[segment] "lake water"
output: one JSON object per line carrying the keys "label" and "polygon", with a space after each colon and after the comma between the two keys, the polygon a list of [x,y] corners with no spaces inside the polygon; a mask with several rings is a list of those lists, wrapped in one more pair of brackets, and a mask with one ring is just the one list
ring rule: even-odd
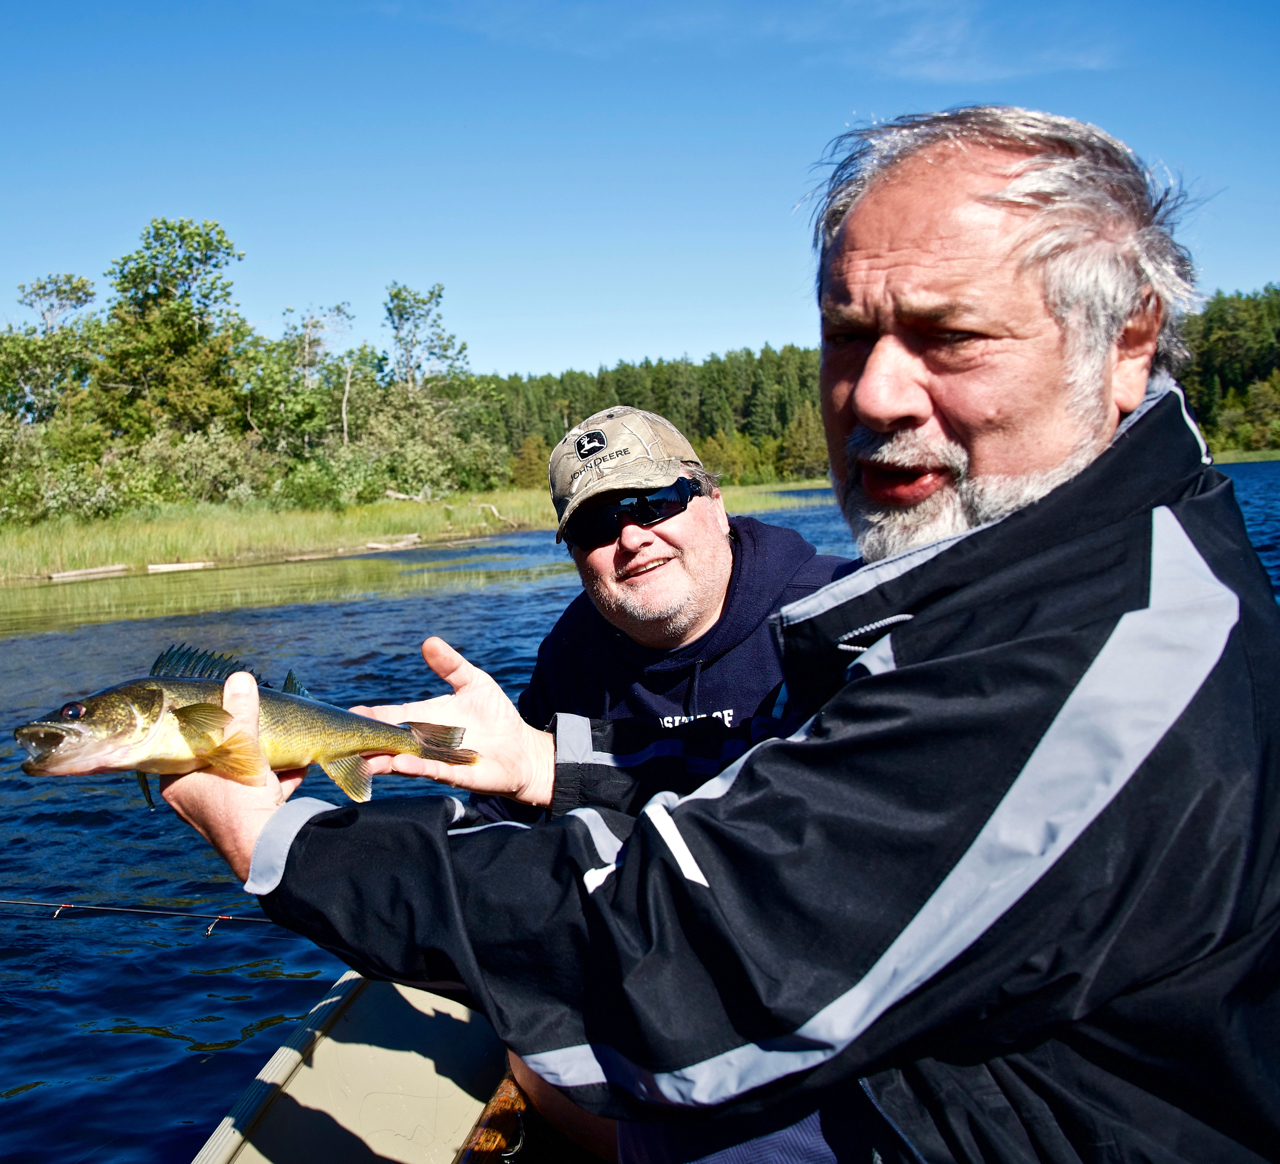
{"label": "lake water", "polygon": [[[220,922],[206,938],[206,923],[188,919],[64,914],[0,904],[0,1159],[11,1162],[188,1161],[282,1039],[346,967],[309,943],[266,923]],[[492,538],[481,543],[351,559],[0,591],[0,723],[17,725],[73,697],[146,671],[159,651],[178,641],[235,654],[277,685],[291,667],[316,696],[338,704],[403,701],[445,691],[422,664],[416,645],[429,634],[441,635],[516,695],[528,678],[540,639],[580,587],[564,552],[545,531]],[[13,750],[0,757],[0,897],[261,916],[214,854],[164,806],[149,813],[132,777],[27,778]],[[1280,593],[1280,462],[1229,466],[1255,542]],[[763,519],[796,528],[823,553],[849,553],[849,536],[825,489],[807,507],[769,511]],[[376,797],[421,795],[422,782],[375,777]],[[342,794],[322,776],[308,779],[308,793],[340,803]]]}

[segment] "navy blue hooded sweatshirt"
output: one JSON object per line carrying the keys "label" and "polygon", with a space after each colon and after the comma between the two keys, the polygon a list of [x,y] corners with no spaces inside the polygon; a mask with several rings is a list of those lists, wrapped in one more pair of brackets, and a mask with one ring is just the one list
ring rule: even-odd
{"label": "navy blue hooded sweatshirt", "polygon": [[[757,715],[768,717],[781,710],[782,666],[768,619],[782,607],[813,592],[854,568],[848,559],[820,555],[798,532],[745,517],[729,518],[734,561],[724,609],[718,622],[702,637],[674,651],[650,649],[636,643],[601,617],[585,592],[574,599],[541,644],[529,684],[518,700],[518,708],[525,721],[542,730],[558,712],[601,720],[635,718],[673,727],[695,718],[714,716],[730,726]],[[471,803],[489,820],[533,821],[545,815],[542,810],[498,796],[471,795]]]}
{"label": "navy blue hooded sweatshirt", "polygon": [[544,728],[556,713],[571,713],[595,719],[643,718],[672,728],[693,718],[715,716],[731,726],[757,714],[770,715],[782,684],[781,662],[767,621],[772,613],[828,584],[852,565],[846,559],[819,555],[797,531],[738,516],[729,520],[735,558],[724,610],[716,624],[701,638],[674,651],[654,650],[637,644],[603,618],[585,593],[574,599],[541,645],[531,681],[517,703],[521,714],[533,727]]}

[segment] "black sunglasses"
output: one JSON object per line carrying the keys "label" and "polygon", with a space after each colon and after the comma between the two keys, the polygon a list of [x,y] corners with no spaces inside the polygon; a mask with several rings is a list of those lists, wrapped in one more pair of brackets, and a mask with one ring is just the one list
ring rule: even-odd
{"label": "black sunglasses", "polygon": [[698,481],[681,477],[671,485],[643,494],[622,497],[610,503],[584,507],[575,512],[566,526],[563,537],[572,546],[589,551],[616,540],[620,534],[622,519],[627,518],[644,527],[650,527],[686,511],[691,497],[704,495]]}

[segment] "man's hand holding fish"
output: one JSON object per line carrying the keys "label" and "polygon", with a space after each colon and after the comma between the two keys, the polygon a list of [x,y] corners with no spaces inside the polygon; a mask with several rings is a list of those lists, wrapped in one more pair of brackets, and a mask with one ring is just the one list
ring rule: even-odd
{"label": "man's hand holding fish", "polygon": [[[412,755],[380,755],[367,758],[368,773],[395,772],[434,779],[448,785],[506,795],[530,804],[549,805],[554,783],[554,737],[527,726],[498,684],[439,638],[425,640],[421,649],[427,665],[454,688],[454,694],[412,704],[351,709],[385,723],[402,723],[428,711],[441,724],[465,727],[479,757],[470,765],[449,764]],[[267,821],[301,783],[305,769],[274,774],[264,758],[260,760],[260,784],[249,785],[226,780],[213,768],[163,779],[161,789],[166,801],[220,853],[241,881],[247,879],[255,843]],[[260,692],[252,676],[243,672],[230,675],[223,688],[223,706],[234,717],[226,729],[228,736],[238,730],[257,742]]]}
{"label": "man's hand holding fish", "polygon": [[[206,838],[243,882],[248,876],[254,845],[266,822],[302,782],[306,769],[274,773],[259,750],[259,784],[250,785],[226,779],[212,769],[161,777],[161,793],[178,815]],[[229,675],[223,686],[223,708],[231,715],[225,734],[242,733],[257,746],[259,737],[259,689],[255,678],[245,671]]]}
{"label": "man's hand holding fish", "polygon": [[356,712],[392,725],[429,716],[432,723],[464,727],[468,746],[480,755],[472,765],[449,764],[408,754],[376,756],[366,760],[371,773],[397,772],[405,775],[424,776],[452,786],[507,796],[531,805],[550,805],[554,783],[554,742],[551,734],[532,728],[522,720],[516,708],[497,682],[440,639],[432,636],[421,645],[424,662],[453,688],[453,694],[411,704],[351,708]]}

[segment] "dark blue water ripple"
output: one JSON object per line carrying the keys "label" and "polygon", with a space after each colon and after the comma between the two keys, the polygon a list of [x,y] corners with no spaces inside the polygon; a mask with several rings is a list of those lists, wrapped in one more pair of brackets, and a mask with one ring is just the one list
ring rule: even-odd
{"label": "dark blue water ripple", "polygon": [[1259,462],[1220,466],[1221,470],[1231,477],[1251,541],[1272,580],[1273,587],[1280,597],[1280,462]]}
{"label": "dark blue water ripple", "polygon": [[[221,922],[206,939],[204,922],[63,914],[0,905],[0,1157],[7,1161],[162,1162],[188,1160],[285,1035],[345,967],[309,943],[269,925]],[[0,723],[17,724],[71,697],[144,671],[162,648],[181,640],[237,654],[277,683],[292,666],[317,697],[341,703],[408,700],[445,690],[422,664],[416,645],[429,633],[447,638],[515,695],[527,680],[540,638],[579,588],[573,575],[538,573],[536,568],[565,561],[547,533],[513,534],[474,552],[509,554],[513,580],[472,592],[243,610],[213,615],[101,624],[5,641],[0,647]],[[132,777],[31,779],[21,774],[18,757],[9,750],[0,760],[0,897],[142,906],[207,913],[260,914],[217,857],[165,807],[148,813]],[[1280,591],[1280,465],[1230,466],[1250,530]],[[765,519],[796,528],[824,553],[848,554],[850,538],[833,505],[771,512]],[[381,778],[374,793],[381,798],[422,794],[422,782]],[[339,803],[341,793],[322,777],[308,780],[308,792]],[[400,554],[406,563],[430,561],[432,550]]]}
{"label": "dark blue water ripple", "polygon": [[[201,921],[64,914],[0,905],[0,1157],[7,1161],[175,1161],[189,1159],[285,1035],[345,967],[310,944],[267,924],[220,923],[206,939]],[[578,590],[575,575],[559,573],[529,582],[528,568],[566,560],[547,534],[515,534],[499,542],[519,580],[475,592],[255,609],[203,616],[91,625],[73,631],[7,639],[0,646],[0,723],[14,725],[58,705],[77,691],[93,690],[146,670],[157,653],[172,642],[185,641],[238,655],[276,683],[293,667],[317,697],[339,703],[396,701],[443,693],[445,687],[425,670],[416,646],[430,633],[455,643],[515,695],[527,680],[541,635]],[[5,855],[0,897],[262,916],[219,859],[164,807],[151,814],[131,777],[30,779],[20,772],[19,756],[6,746],[0,765],[0,845]],[[384,777],[376,789],[380,798],[423,794],[423,782]],[[321,776],[307,792],[340,803],[339,791]],[[400,554],[406,564],[432,561],[435,550]],[[492,542],[473,553],[492,558]]]}

